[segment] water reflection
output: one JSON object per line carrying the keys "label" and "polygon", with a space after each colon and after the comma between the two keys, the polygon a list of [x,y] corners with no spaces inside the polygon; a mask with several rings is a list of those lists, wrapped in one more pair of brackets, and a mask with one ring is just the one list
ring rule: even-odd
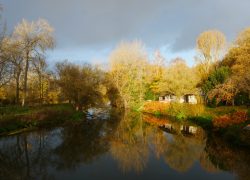
{"label": "water reflection", "polygon": [[54,131],[42,131],[34,133],[29,134],[25,134],[18,136],[1,139],[0,146],[0,179],[30,179],[39,176],[44,179],[48,179],[49,177],[48,173],[48,169],[52,162],[51,155],[51,149],[56,146],[56,142],[53,142]]}
{"label": "water reflection", "polygon": [[[0,140],[0,179],[39,179],[59,179],[61,173],[73,175],[78,170],[83,173],[77,175],[77,178],[88,175],[87,170],[98,168],[103,163],[102,169],[113,169],[113,171],[105,171],[110,177],[125,177],[124,173],[128,174],[127,178],[131,178],[133,173],[137,173],[136,178],[141,178],[148,172],[154,174],[154,178],[159,177],[154,173],[164,171],[167,174],[176,174],[175,176],[195,170],[196,175],[200,174],[203,178],[212,176],[219,179],[222,177],[233,178],[235,173],[240,179],[247,179],[250,168],[250,161],[249,150],[232,148],[218,137],[207,137],[205,132],[201,128],[189,123],[180,123],[164,118],[158,119],[152,116],[129,112],[123,113],[118,113],[110,110],[109,115],[105,120],[101,120],[94,118],[90,119],[88,118],[84,121],[49,130],[40,130],[9,137],[2,137]],[[201,169],[194,168],[198,165]],[[119,170],[115,170],[117,165]],[[161,169],[162,165],[166,167]],[[190,175],[186,174],[185,177]]]}
{"label": "water reflection", "polygon": [[138,172],[141,172],[145,167],[147,163],[149,154],[149,151],[147,138],[148,134],[146,133],[146,129],[140,116],[135,115],[137,114],[129,113],[125,113],[122,120],[116,130],[110,142],[110,151],[115,160],[117,161],[120,168],[125,172],[130,170],[134,170]]}

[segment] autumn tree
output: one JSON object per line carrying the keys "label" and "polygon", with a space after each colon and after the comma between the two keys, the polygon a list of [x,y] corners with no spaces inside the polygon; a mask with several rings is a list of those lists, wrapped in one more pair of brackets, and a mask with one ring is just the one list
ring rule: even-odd
{"label": "autumn tree", "polygon": [[48,75],[48,73],[46,71],[48,65],[47,64],[45,60],[45,57],[43,55],[37,54],[34,58],[32,62],[33,66],[33,69],[38,78],[38,83],[39,95],[39,99],[40,103],[43,103],[44,95],[44,89],[45,91],[44,82],[46,81],[44,81]]}
{"label": "autumn tree", "polygon": [[24,64],[22,47],[19,42],[15,41],[10,35],[10,37],[6,37],[4,38],[2,47],[3,53],[2,52],[3,57],[8,63],[11,70],[10,74],[10,78],[13,79],[14,79],[15,83],[16,92],[15,99],[16,104],[20,103],[19,102],[20,92],[20,81],[21,75],[23,71]]}
{"label": "autumn tree", "polygon": [[165,69],[165,65],[166,61],[164,57],[161,55],[160,51],[157,50],[154,54],[154,58],[152,63],[148,66],[148,73],[147,78],[148,88],[146,94],[146,98],[152,99],[151,95],[152,97],[153,95],[153,99],[155,99],[155,96],[159,94],[161,90],[161,82],[163,79],[163,77]]}
{"label": "autumn tree", "polygon": [[6,50],[4,46],[5,42],[5,40],[4,40],[6,36],[5,31],[5,26],[3,26],[2,17],[2,12],[3,8],[1,4],[0,5],[0,87],[4,86],[5,85],[10,81],[11,77],[11,67],[10,63],[6,57],[5,49]]}
{"label": "autumn tree", "polygon": [[94,105],[98,105],[98,103],[102,103],[102,94],[100,90],[100,85],[101,85],[103,81],[103,76],[104,78],[102,71],[98,69],[86,64],[82,66],[78,66],[70,63],[66,61],[66,62],[61,63],[57,63],[58,83],[61,88],[62,94],[72,103],[73,103],[77,110],[81,110],[83,107],[88,107]]}
{"label": "autumn tree", "polygon": [[198,72],[202,80],[205,80],[209,74],[214,68],[214,67],[218,65],[219,60],[221,60],[222,56],[223,56],[226,45],[226,39],[224,35],[224,34],[217,30],[211,30],[201,33],[198,37],[196,43],[196,48],[198,53],[199,54],[195,57],[198,63]]}
{"label": "autumn tree", "polygon": [[[233,45],[233,46],[226,55],[222,62],[221,61],[221,66],[226,66],[230,68],[231,74],[229,78],[223,83],[219,84],[213,89],[209,92],[209,96],[211,100],[211,98],[216,98],[216,102],[219,103],[220,101],[224,101],[233,105],[234,105],[234,101],[237,94],[238,93],[243,92],[248,94],[248,97],[250,93],[250,75],[249,71],[250,67],[250,60],[249,62],[250,56],[249,54],[250,50],[250,28],[248,28],[239,33],[239,34],[236,40]],[[250,99],[249,97],[247,98]]]}
{"label": "autumn tree", "polygon": [[[207,97],[208,93],[216,87],[221,87],[216,85],[223,84],[229,77],[231,72],[228,66],[222,66],[218,68],[209,75],[206,81],[203,82],[201,86],[201,89],[205,96],[205,99],[206,103],[208,99]],[[211,98],[211,95],[210,96]]]}
{"label": "autumn tree", "polygon": [[174,94],[178,97],[179,97],[186,94],[197,94],[197,90],[196,87],[198,80],[198,79],[195,73],[193,73],[193,69],[187,66],[184,59],[179,58],[177,58],[171,61],[169,68],[168,66],[164,74],[163,81],[162,81],[160,86],[162,92],[166,91],[170,93]]}
{"label": "autumn tree", "polygon": [[231,77],[236,86],[242,91],[248,93],[250,97],[250,75],[249,71],[250,67],[250,28],[248,28],[239,33],[239,34],[236,40],[235,45],[229,52],[225,59],[225,64],[227,60],[227,62],[231,62],[231,66],[232,72],[232,77]]}
{"label": "autumn tree", "polygon": [[124,106],[123,101],[118,90],[115,85],[111,76],[109,72],[105,73],[105,76],[104,85],[106,89],[106,97],[109,101],[111,106],[114,107],[123,108]]}
{"label": "autumn tree", "polygon": [[234,85],[235,83],[232,79],[228,79],[225,83],[216,85],[215,88],[208,92],[208,97],[211,101],[214,97],[216,101],[216,105],[218,105],[218,103],[223,102],[223,101],[227,103],[225,104],[229,104],[234,105],[234,98],[239,91],[239,89]]}
{"label": "autumn tree", "polygon": [[[9,62],[3,49],[3,47],[0,47],[0,52],[1,50],[0,55],[0,87],[2,87],[8,83],[10,81],[11,77],[11,71],[12,71],[11,67],[11,63]],[[0,42],[1,44],[3,43],[1,42]]]}
{"label": "autumn tree", "polygon": [[148,63],[147,56],[142,43],[137,41],[131,42],[123,42],[118,45],[115,50],[111,53],[110,58],[110,75],[114,84],[118,91],[123,101],[123,103],[126,108],[130,107],[134,107],[139,105],[143,102],[145,94],[146,86],[145,78],[147,74],[146,72]]}
{"label": "autumn tree", "polygon": [[33,59],[34,58],[36,53],[44,53],[47,49],[52,48],[54,47],[53,29],[46,20],[42,19],[38,19],[40,20],[33,22],[35,21],[29,22],[25,20],[24,20],[16,26],[13,34],[13,38],[15,38],[15,40],[19,42],[22,47],[24,55],[24,59],[25,63],[24,68],[24,95],[22,105],[26,105],[26,101],[28,86],[27,82],[30,63]]}

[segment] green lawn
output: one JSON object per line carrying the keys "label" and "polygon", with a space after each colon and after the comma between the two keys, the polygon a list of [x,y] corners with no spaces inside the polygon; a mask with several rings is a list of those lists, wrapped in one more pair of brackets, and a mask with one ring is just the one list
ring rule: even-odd
{"label": "green lawn", "polygon": [[68,104],[60,104],[56,105],[48,105],[32,107],[23,107],[15,106],[1,107],[0,110],[0,134],[5,134],[12,131],[34,127],[48,127],[59,124],[66,122],[64,121],[68,121],[81,120],[83,117],[83,112],[76,112],[72,106]]}

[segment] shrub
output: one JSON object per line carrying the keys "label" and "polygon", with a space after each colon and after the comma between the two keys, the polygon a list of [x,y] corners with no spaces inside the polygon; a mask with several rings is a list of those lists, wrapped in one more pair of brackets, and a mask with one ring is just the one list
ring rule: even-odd
{"label": "shrub", "polygon": [[221,116],[214,118],[212,122],[213,122],[213,126],[216,127],[225,127],[229,125],[231,125],[231,120],[229,116],[228,115],[224,115],[222,116]]}
{"label": "shrub", "polygon": [[170,122],[170,120],[165,117],[157,117],[150,115],[147,114],[146,116],[144,113],[143,118],[143,120],[153,125],[160,126],[164,126],[165,124]]}
{"label": "shrub", "polygon": [[181,119],[186,119],[186,117],[191,116],[197,116],[201,115],[204,111],[204,105],[200,104],[194,104],[196,105],[191,104],[181,103],[166,103],[154,101],[150,102],[146,102],[143,107],[143,111],[149,113],[157,115],[164,115],[173,116],[180,120]]}
{"label": "shrub", "polygon": [[145,112],[154,114],[155,113],[165,114],[166,113],[168,108],[169,108],[169,103],[158,102],[156,101],[152,101],[150,102],[146,102],[143,107],[143,111]]}
{"label": "shrub", "polygon": [[238,111],[234,112],[228,115],[219,116],[213,119],[213,126],[215,127],[224,128],[228,126],[234,125],[235,124],[239,124],[244,122],[247,121],[247,112],[243,111]]}
{"label": "shrub", "polygon": [[243,111],[236,111],[238,112],[234,112],[231,117],[232,121],[234,124],[238,124],[246,121],[247,119],[247,112]]}
{"label": "shrub", "polygon": [[155,113],[154,111],[154,115],[157,117],[160,117],[162,115],[161,112],[157,111]]}
{"label": "shrub", "polygon": [[186,119],[186,116],[184,112],[181,112],[176,115],[177,120],[181,120]]}
{"label": "shrub", "polygon": [[186,108],[187,110],[187,115],[190,116],[199,116],[203,114],[205,109],[205,106],[202,104],[194,104],[196,105],[188,104],[184,104],[188,107]]}
{"label": "shrub", "polygon": [[199,116],[195,117],[190,117],[187,119],[194,123],[200,126],[205,129],[211,129],[212,127],[212,117],[210,116]]}

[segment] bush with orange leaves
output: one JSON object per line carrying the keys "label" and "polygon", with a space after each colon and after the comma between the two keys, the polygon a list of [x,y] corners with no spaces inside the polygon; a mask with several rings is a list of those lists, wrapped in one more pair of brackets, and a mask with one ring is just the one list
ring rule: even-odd
{"label": "bush with orange leaves", "polygon": [[168,103],[160,102],[156,101],[152,101],[150,102],[146,102],[143,107],[143,111],[149,113],[157,113],[164,114],[166,113],[168,109],[170,104]]}
{"label": "bush with orange leaves", "polygon": [[145,115],[144,113],[143,118],[143,120],[153,125],[162,126],[166,124],[171,122],[172,123],[171,121],[165,118],[156,117],[152,115],[147,115],[149,114]]}
{"label": "bush with orange leaves", "polygon": [[224,128],[228,126],[234,125],[235,124],[239,124],[244,122],[247,121],[248,117],[247,119],[247,112],[243,111],[239,111],[232,113],[232,114],[220,116],[213,119],[213,126],[216,127],[220,128]]}

